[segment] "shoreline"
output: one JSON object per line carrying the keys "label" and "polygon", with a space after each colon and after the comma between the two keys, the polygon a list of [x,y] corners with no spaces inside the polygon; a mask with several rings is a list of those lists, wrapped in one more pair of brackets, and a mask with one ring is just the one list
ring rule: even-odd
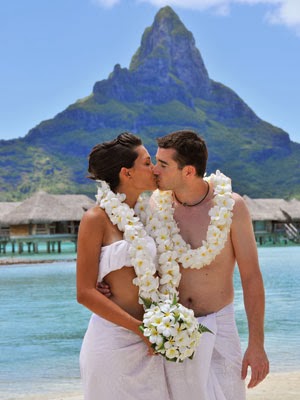
{"label": "shoreline", "polygon": [[[300,389],[300,370],[287,372],[271,372],[264,381],[254,388],[246,390],[246,400],[294,400],[299,397]],[[60,388],[58,391],[53,392],[25,393],[15,396],[8,393],[8,399],[11,400],[83,400],[83,394],[78,387],[71,391],[69,386],[67,392]],[[0,392],[1,395],[7,394]],[[249,378],[245,381],[248,382]]]}
{"label": "shoreline", "polygon": [[[40,264],[58,262],[63,262],[68,261],[72,262],[76,261],[77,257],[77,253],[52,253],[52,258],[50,253],[42,253],[44,252],[38,253],[34,253],[36,258],[31,256],[31,254],[25,253],[25,256],[19,255],[13,255],[9,251],[6,255],[0,254],[0,267],[2,266],[18,264]],[[285,247],[283,248],[292,247],[300,247],[300,243],[295,243],[289,246],[278,245],[268,246],[257,246],[258,251],[261,249],[280,248]]]}
{"label": "shoreline", "polygon": [[76,261],[76,253],[73,257],[59,258],[49,258],[49,259],[42,257],[44,258],[35,258],[37,259],[31,258],[27,258],[15,257],[17,258],[11,257],[6,257],[0,258],[0,267],[3,266],[11,265],[24,264],[43,264],[47,263],[64,262],[72,262]]}

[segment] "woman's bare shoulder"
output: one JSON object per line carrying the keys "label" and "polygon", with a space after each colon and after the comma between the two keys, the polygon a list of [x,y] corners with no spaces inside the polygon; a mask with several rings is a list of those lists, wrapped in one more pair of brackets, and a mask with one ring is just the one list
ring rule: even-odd
{"label": "woman's bare shoulder", "polygon": [[81,224],[90,225],[95,225],[100,226],[102,227],[107,225],[108,221],[107,215],[103,209],[98,206],[94,206],[86,211],[83,216],[81,222]]}

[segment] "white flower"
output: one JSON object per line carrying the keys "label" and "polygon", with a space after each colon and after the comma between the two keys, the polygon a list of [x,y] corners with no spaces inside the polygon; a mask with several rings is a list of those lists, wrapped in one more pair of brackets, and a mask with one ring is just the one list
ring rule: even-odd
{"label": "white flower", "polygon": [[162,334],[165,338],[167,338],[176,334],[176,330],[173,326],[171,321],[167,319],[166,320],[157,326],[157,329],[158,333]]}
{"label": "white flower", "polygon": [[175,358],[178,358],[179,356],[179,352],[176,348],[172,347],[168,349],[167,349],[166,353],[166,357],[171,360]]}
{"label": "white flower", "polygon": [[[156,290],[158,286],[158,279],[157,277],[153,278],[152,273],[148,271],[145,272],[145,273],[140,276],[139,277],[139,285],[141,289],[141,290],[145,291],[149,291]],[[144,287],[141,288],[141,285],[142,286]]]}
{"label": "white flower", "polygon": [[180,330],[182,331],[177,332],[176,337],[176,345],[181,348],[189,346],[190,342],[190,339],[187,334],[186,336],[186,331],[184,330]]}
{"label": "white flower", "polygon": [[226,194],[219,194],[217,197],[216,195],[215,204],[220,207],[224,207],[230,210],[232,210],[234,205],[234,201],[230,195]]}
{"label": "white flower", "polygon": [[144,335],[149,338],[150,343],[154,344],[158,346],[160,346],[163,342],[163,338],[156,329],[150,329],[148,328],[144,330]]}
{"label": "white flower", "polygon": [[164,315],[159,309],[159,312],[155,313],[150,319],[149,321],[153,326],[157,326],[161,324],[163,321]]}
{"label": "white flower", "polygon": [[147,226],[147,232],[152,235],[160,228],[160,222],[157,218],[153,217],[150,221]]}
{"label": "white flower", "polygon": [[170,240],[168,229],[164,227],[165,228],[160,228],[157,234],[156,239],[157,243],[163,243]]}
{"label": "white flower", "polygon": [[189,348],[187,347],[182,350],[181,351],[179,357],[179,361],[182,361],[187,358],[191,358],[193,355],[194,351],[193,347]]}
{"label": "white flower", "polygon": [[124,232],[124,239],[128,241],[129,242],[133,242],[135,240],[138,233],[134,226],[126,226]]}

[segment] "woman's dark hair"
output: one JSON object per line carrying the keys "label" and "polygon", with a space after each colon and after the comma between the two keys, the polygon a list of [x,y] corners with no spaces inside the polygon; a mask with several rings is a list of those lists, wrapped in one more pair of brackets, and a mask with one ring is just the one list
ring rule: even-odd
{"label": "woman's dark hair", "polygon": [[119,173],[122,167],[129,168],[133,167],[135,161],[138,156],[138,154],[135,149],[142,144],[141,139],[134,135],[128,132],[123,132],[118,137],[111,141],[109,141],[95,145],[89,155],[89,163],[88,170],[89,174],[88,178],[95,180],[104,180],[109,184],[112,191],[115,191],[120,182],[119,177]]}
{"label": "woman's dark hair", "polygon": [[158,146],[159,148],[172,149],[177,150],[173,158],[177,163],[179,168],[182,169],[187,165],[191,165],[195,167],[198,176],[203,177],[205,173],[208,156],[207,148],[204,140],[196,133],[192,131],[186,130],[181,130],[169,134],[163,137],[157,139]]}

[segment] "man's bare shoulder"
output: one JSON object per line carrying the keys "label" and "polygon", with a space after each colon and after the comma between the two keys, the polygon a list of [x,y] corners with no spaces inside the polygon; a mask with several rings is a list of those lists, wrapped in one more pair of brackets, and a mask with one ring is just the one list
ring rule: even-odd
{"label": "man's bare shoulder", "polygon": [[246,203],[243,197],[239,194],[235,192],[232,193],[232,198],[234,199],[235,203],[235,207],[242,208],[247,208]]}
{"label": "man's bare shoulder", "polygon": [[232,192],[232,197],[235,201],[236,202],[245,202],[242,196],[239,194],[235,192]]}
{"label": "man's bare shoulder", "polygon": [[246,203],[242,196],[237,193],[233,192],[232,194],[232,198],[233,198],[235,202],[233,210],[233,214],[235,218],[245,218],[245,217],[249,218],[249,211],[247,207]]}

